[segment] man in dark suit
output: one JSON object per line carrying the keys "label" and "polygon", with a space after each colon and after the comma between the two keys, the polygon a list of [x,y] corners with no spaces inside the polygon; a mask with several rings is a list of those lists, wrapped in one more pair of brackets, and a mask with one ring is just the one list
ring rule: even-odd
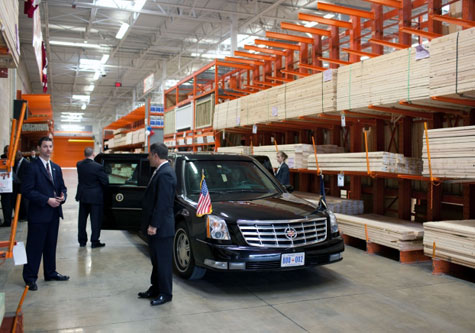
{"label": "man in dark suit", "polygon": [[39,158],[31,162],[22,181],[22,193],[29,200],[28,223],[28,229],[26,250],[28,263],[24,265],[23,272],[23,278],[30,290],[38,290],[36,282],[42,255],[43,259],[44,276],[46,281],[54,280],[59,281],[64,281],[69,280],[69,276],[59,274],[56,270],[56,249],[59,226],[59,219],[63,217],[62,209],[61,205],[65,202],[67,189],[64,184],[61,168],[49,159],[53,150],[53,142],[49,137],[44,137],[39,140],[38,146],[39,152]]}
{"label": "man in dark suit", "polygon": [[[14,171],[17,177],[17,182],[14,182],[13,194],[14,202],[16,201],[17,194],[21,192],[21,183],[24,178],[30,163],[27,159],[25,159],[20,151],[16,152]],[[28,199],[22,196],[20,204],[19,215],[19,220],[26,220],[27,216],[28,208]]]}
{"label": "man in dark suit", "polygon": [[147,291],[138,293],[138,298],[152,298],[151,303],[152,306],[166,303],[172,300],[172,270],[173,248],[173,240],[175,232],[174,219],[174,210],[173,210],[176,186],[176,176],[174,170],[167,160],[168,154],[168,148],[163,144],[151,144],[148,158],[151,166],[156,168],[149,182],[144,196],[142,216],[142,231],[148,235],[148,240],[152,265],[151,286]]}
{"label": "man in dark suit", "polygon": [[76,198],[80,203],[78,221],[78,241],[81,247],[85,246],[88,239],[86,229],[87,220],[89,213],[91,218],[91,248],[104,247],[105,243],[100,243],[100,233],[103,215],[103,187],[109,185],[108,177],[102,165],[94,161],[93,148],[87,147],[84,151],[85,159],[77,163],[78,183]]}

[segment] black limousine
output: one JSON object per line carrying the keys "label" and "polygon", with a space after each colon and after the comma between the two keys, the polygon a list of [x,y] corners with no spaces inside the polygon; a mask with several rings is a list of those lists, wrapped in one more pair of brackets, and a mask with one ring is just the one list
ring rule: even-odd
{"label": "black limousine", "polygon": [[[170,155],[170,161],[177,175],[177,190],[174,209],[176,225],[174,244],[174,268],[179,276],[189,279],[198,279],[204,276],[206,269],[222,271],[229,270],[251,271],[296,269],[341,261],[344,244],[339,232],[335,216],[322,201],[318,207],[289,193],[290,187],[284,187],[277,180],[260,162],[250,156],[205,153],[175,153]],[[139,230],[141,215],[141,204],[145,189],[153,171],[145,154],[98,154],[96,161],[103,164],[110,181],[105,194],[105,205],[103,229],[126,230]],[[213,211],[211,215],[196,217],[196,210],[202,172],[204,172],[211,198]]]}

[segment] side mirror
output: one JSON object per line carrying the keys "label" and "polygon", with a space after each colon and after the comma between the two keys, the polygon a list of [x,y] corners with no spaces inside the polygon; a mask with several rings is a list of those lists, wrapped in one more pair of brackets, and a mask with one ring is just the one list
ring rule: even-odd
{"label": "side mirror", "polygon": [[289,193],[293,192],[294,191],[294,187],[291,185],[284,185],[284,186]]}

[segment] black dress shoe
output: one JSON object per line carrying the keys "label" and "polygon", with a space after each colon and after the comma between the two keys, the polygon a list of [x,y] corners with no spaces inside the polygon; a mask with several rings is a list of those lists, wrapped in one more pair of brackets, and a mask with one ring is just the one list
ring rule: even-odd
{"label": "black dress shoe", "polygon": [[80,243],[79,246],[81,247],[85,247],[86,245],[86,243]]}
{"label": "black dress shoe", "polygon": [[91,248],[96,248],[103,247],[107,244],[99,242],[98,242],[94,243],[92,243],[91,246]]}
{"label": "black dress shoe", "polygon": [[53,281],[51,280],[60,281],[66,281],[70,279],[70,277],[68,276],[57,273],[55,273],[57,274],[50,277],[45,278],[45,281]]}
{"label": "black dress shoe", "polygon": [[152,306],[161,305],[171,301],[172,299],[172,297],[170,296],[166,296],[162,295],[155,299],[150,302]]}
{"label": "black dress shoe", "polygon": [[138,293],[138,298],[157,298],[159,295],[159,293],[154,290],[153,287],[150,287],[147,291],[141,292]]}
{"label": "black dress shoe", "polygon": [[28,286],[29,286],[29,290],[31,291],[35,291],[38,290],[38,286],[37,286],[36,282],[29,282],[25,284]]}

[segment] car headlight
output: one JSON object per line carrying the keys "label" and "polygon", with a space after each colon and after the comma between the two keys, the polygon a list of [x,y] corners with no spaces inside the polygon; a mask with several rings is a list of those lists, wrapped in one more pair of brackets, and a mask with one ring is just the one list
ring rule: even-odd
{"label": "car headlight", "polygon": [[217,216],[213,215],[208,215],[207,222],[207,237],[212,239],[223,240],[230,240],[230,236],[228,230],[226,222],[221,218]]}
{"label": "car headlight", "polygon": [[338,228],[337,220],[335,214],[331,211],[329,210],[327,211],[330,219],[331,233],[337,233],[339,231]]}

